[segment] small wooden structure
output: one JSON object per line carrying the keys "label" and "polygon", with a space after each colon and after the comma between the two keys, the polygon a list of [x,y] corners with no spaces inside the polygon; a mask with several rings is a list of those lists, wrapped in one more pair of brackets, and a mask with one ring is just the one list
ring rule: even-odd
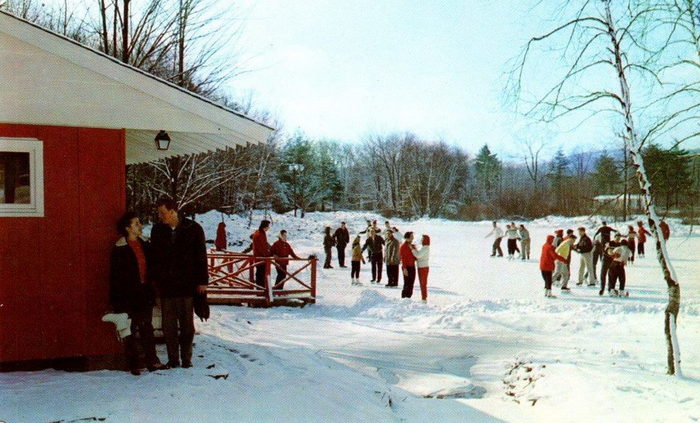
{"label": "small wooden structure", "polygon": [[[252,255],[228,251],[211,250],[208,254],[209,274],[208,299],[209,304],[218,304],[260,306],[266,307],[282,305],[303,305],[316,302],[317,258],[313,257],[306,259],[287,258],[289,264],[284,272],[285,278],[278,283],[274,283],[277,269],[282,269],[274,257],[256,257]],[[265,286],[256,285],[254,276],[256,267],[260,265],[265,265]]]}

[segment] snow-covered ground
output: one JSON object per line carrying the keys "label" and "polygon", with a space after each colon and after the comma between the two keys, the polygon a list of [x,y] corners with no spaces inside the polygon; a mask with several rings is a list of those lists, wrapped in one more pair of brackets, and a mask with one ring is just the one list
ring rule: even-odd
{"label": "snow-covered ground", "polygon": [[[268,309],[214,306],[209,322],[197,323],[194,368],[160,371],[135,377],[125,372],[107,371],[68,373],[51,370],[0,374],[0,422],[193,422],[540,422],[544,421],[689,422],[700,421],[700,255],[700,235],[671,220],[672,237],[668,246],[682,287],[682,305],[678,326],[684,379],[665,375],[666,349],[662,323],[667,294],[652,245],[647,244],[647,257],[628,267],[629,298],[598,297],[598,288],[572,286],[572,293],[545,300],[538,265],[539,251],[546,234],[557,228],[598,225],[586,219],[549,218],[528,223],[533,239],[531,261],[490,258],[489,222],[457,222],[440,220],[392,221],[400,229],[430,234],[432,241],[428,304],[422,304],[417,290],[412,300],[401,299],[399,290],[369,285],[370,266],[364,265],[360,274],[365,286],[350,286],[349,268],[319,269],[317,304],[305,307]],[[363,212],[309,213],[304,219],[274,215],[270,241],[281,228],[289,230],[289,239],[299,255],[321,254],[322,227],[347,221],[353,235],[364,228],[365,219],[383,218]],[[242,250],[248,241],[247,219],[225,217],[232,249]],[[213,240],[221,215],[214,212],[197,217]],[[579,268],[576,254],[572,266],[574,282]]]}

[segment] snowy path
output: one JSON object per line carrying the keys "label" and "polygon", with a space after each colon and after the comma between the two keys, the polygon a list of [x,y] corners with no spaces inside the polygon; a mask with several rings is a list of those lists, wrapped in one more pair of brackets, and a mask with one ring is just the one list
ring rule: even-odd
{"label": "snowy path", "polygon": [[[572,293],[545,300],[536,259],[545,234],[558,227],[576,227],[586,222],[579,218],[532,222],[532,260],[526,262],[489,258],[491,241],[484,239],[489,224],[440,221],[396,222],[401,229],[431,234],[432,244],[429,304],[421,304],[417,290],[412,300],[400,300],[400,291],[369,285],[369,266],[363,266],[361,277],[366,286],[350,287],[348,269],[320,270],[318,304],[302,308],[253,309],[221,306],[213,307],[211,321],[198,325],[195,367],[134,377],[120,372],[64,373],[52,371],[0,374],[0,419],[9,422],[75,421],[87,417],[105,418],[107,422],[230,421],[460,422],[465,421],[508,422],[571,421],[700,421],[700,256],[700,236],[672,237],[670,248],[682,287],[682,303],[679,331],[685,379],[666,377],[663,314],[667,297],[652,251],[627,270],[630,299],[599,297],[596,289],[573,286]],[[272,232],[288,228],[290,240],[300,254],[319,253],[322,225],[347,220],[356,231],[366,216],[358,213],[318,214],[300,220],[287,216],[277,217]],[[206,233],[213,233],[218,215],[204,215]],[[229,239],[245,239],[248,230],[234,228]],[[576,254],[573,263],[574,284],[579,266]],[[684,227],[674,226],[674,236]]]}

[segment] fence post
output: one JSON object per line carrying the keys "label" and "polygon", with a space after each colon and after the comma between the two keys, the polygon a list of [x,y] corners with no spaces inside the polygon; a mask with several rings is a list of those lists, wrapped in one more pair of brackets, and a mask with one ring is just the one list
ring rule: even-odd
{"label": "fence post", "polygon": [[270,278],[269,276],[271,268],[270,269],[271,263],[271,259],[265,257],[265,271],[264,275],[265,279],[265,285],[267,292],[267,297],[266,304],[269,308],[273,303],[273,294],[272,285],[270,282]]}
{"label": "fence post", "polygon": [[311,294],[312,298],[316,299],[316,275],[317,271],[316,268],[317,264],[317,260],[315,257],[312,259],[311,268]]}

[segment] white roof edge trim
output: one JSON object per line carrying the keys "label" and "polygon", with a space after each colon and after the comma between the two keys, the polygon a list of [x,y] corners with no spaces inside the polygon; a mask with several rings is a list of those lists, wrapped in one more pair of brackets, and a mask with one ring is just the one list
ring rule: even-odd
{"label": "white roof edge trim", "polygon": [[[262,137],[266,137],[274,128],[245,115],[225,107],[213,101],[135,67],[71,39],[6,12],[0,10],[0,30],[27,43],[61,57],[75,64],[112,78],[126,85],[174,105],[183,109],[183,102],[187,104],[188,111],[219,125],[225,126],[226,129],[240,131],[240,128],[232,128],[217,120],[212,120],[210,113],[218,114],[221,119],[230,119],[232,115],[239,118],[237,124],[246,126],[248,130],[258,133]],[[57,42],[67,42],[70,48],[59,49]],[[11,32],[2,28],[13,28]],[[172,90],[164,90],[165,86]],[[207,110],[201,110],[203,105]]]}

